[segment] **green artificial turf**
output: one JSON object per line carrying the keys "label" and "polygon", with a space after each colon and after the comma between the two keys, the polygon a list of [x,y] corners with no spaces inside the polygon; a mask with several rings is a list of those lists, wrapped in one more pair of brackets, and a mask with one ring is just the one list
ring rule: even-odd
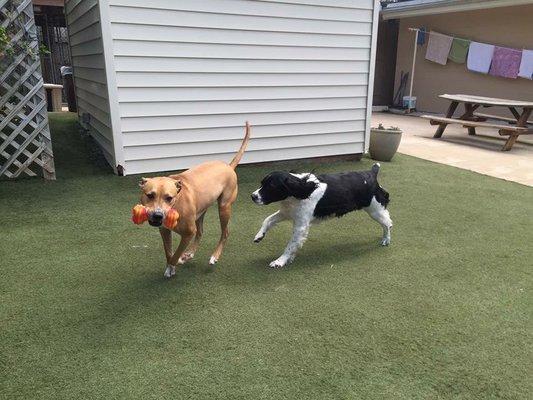
{"label": "green artificial turf", "polygon": [[[1,239],[0,244],[0,398],[5,399],[165,399],[527,399],[532,394],[532,342],[533,188],[401,155],[381,166],[380,181],[391,193],[390,211],[395,224],[390,248],[380,247],[381,228],[362,211],[312,227],[308,240],[292,265],[277,271],[266,266],[282,252],[291,232],[288,224],[275,228],[259,245],[251,242],[262,221],[276,206],[258,207],[248,197],[271,166],[239,167],[240,193],[231,224],[232,232],[223,257],[213,270],[207,262],[219,236],[216,209],[208,211],[205,234],[197,258],[179,270],[172,280],[163,280],[165,263],[158,231],[148,226],[133,226],[129,212],[138,199],[137,177],[116,177],[96,159],[80,136],[73,116],[51,116],[58,175],[56,183],[33,179],[0,182]],[[308,165],[294,161],[274,167],[326,172],[369,168],[371,160]]]}

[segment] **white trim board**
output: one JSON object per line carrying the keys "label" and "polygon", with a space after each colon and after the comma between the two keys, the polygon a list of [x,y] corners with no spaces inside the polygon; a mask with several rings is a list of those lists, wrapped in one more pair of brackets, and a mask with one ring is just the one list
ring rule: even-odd
{"label": "white trim board", "polygon": [[375,0],[373,15],[372,34],[371,51],[369,65],[369,75],[367,97],[366,122],[364,141],[364,153],[368,151],[370,136],[371,121],[372,113],[373,91],[374,87],[375,67],[377,48],[377,35],[379,20],[379,16],[381,8],[381,1]]}
{"label": "white trim board", "polygon": [[381,13],[384,20],[405,18],[409,17],[449,13],[454,12],[460,12],[493,8],[533,4],[533,0],[443,0],[437,1],[433,0],[413,0],[409,2],[393,3],[384,8]]}
{"label": "white trim board", "polygon": [[109,4],[108,0],[99,0],[98,3],[100,15],[100,22],[102,33],[102,39],[104,55],[109,105],[114,147],[114,153],[115,163],[112,167],[116,170],[118,165],[124,167],[125,163],[120,113],[115,66],[113,42],[110,19]]}

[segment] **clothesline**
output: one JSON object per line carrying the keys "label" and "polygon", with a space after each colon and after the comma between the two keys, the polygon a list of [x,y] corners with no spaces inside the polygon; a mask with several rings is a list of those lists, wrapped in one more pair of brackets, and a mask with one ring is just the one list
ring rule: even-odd
{"label": "clothesline", "polygon": [[[410,80],[408,107],[410,111],[413,98],[413,88],[416,58],[418,46],[425,43],[425,34],[430,38],[426,51],[426,59],[445,66],[448,59],[461,64],[466,63],[469,71],[487,74],[500,77],[516,79],[518,77],[533,80],[533,50],[502,47],[478,42],[464,38],[440,33],[435,31],[409,27],[408,30],[416,33],[414,40],[412,66]],[[424,36],[420,36],[421,32]]]}
{"label": "clothesline", "polygon": [[[424,29],[410,27],[408,31],[415,31],[418,33],[416,34],[417,44],[423,45],[426,39],[422,39],[423,43],[418,42],[418,34],[421,33],[428,36],[433,35],[443,35],[440,33],[432,30],[428,31]],[[470,41],[470,39],[468,39],[453,35],[455,36],[452,37],[465,41]]]}
{"label": "clothesline", "polygon": [[[428,35],[437,33],[439,32],[432,31],[428,31],[424,29],[416,28],[409,27],[408,30],[410,31],[423,32],[423,33]],[[462,38],[457,36],[453,36],[459,39],[465,40],[469,40],[471,39]]]}
{"label": "clothesline", "polygon": [[[433,30],[428,31],[424,29],[409,27],[408,30],[411,31],[419,32],[421,32],[427,35],[436,34],[440,34],[439,32],[431,31]],[[471,40],[473,39],[469,39],[458,36],[453,35],[449,35],[452,36],[455,38],[463,40]],[[524,47],[520,47],[524,50],[529,49],[525,47]]]}

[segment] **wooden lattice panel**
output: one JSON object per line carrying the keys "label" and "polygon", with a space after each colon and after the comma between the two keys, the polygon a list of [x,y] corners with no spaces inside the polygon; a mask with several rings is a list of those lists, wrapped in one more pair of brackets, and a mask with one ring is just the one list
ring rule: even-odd
{"label": "wooden lattice panel", "polygon": [[0,26],[9,29],[12,37],[10,47],[16,50],[12,55],[5,54],[0,57],[0,176],[4,175],[10,178],[16,178],[23,174],[37,176],[36,168],[42,168],[44,179],[55,179],[55,171],[50,133],[47,115],[46,98],[40,66],[38,44],[31,0],[0,0]]}

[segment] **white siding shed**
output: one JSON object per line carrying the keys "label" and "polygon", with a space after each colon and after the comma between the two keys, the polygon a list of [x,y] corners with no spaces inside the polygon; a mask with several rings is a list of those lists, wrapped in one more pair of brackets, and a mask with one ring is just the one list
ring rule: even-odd
{"label": "white siding shed", "polygon": [[377,21],[380,1],[370,0],[67,0],[66,11],[72,50],[76,90],[81,119],[88,121],[95,138],[102,147],[113,167],[122,165],[125,175],[181,169],[211,159],[230,160],[240,145],[245,120],[253,124],[252,139],[242,163],[363,153],[367,145],[373,78]]}
{"label": "white siding shed", "polygon": [[100,16],[98,8],[98,0],[65,0],[65,14],[68,27],[72,61],[74,69],[75,86],[78,108],[80,116],[84,114],[90,115],[90,120],[81,123],[85,128],[89,129],[96,142],[100,145],[106,158],[111,165],[115,166],[113,135],[109,106],[109,95],[107,86],[106,73]]}

